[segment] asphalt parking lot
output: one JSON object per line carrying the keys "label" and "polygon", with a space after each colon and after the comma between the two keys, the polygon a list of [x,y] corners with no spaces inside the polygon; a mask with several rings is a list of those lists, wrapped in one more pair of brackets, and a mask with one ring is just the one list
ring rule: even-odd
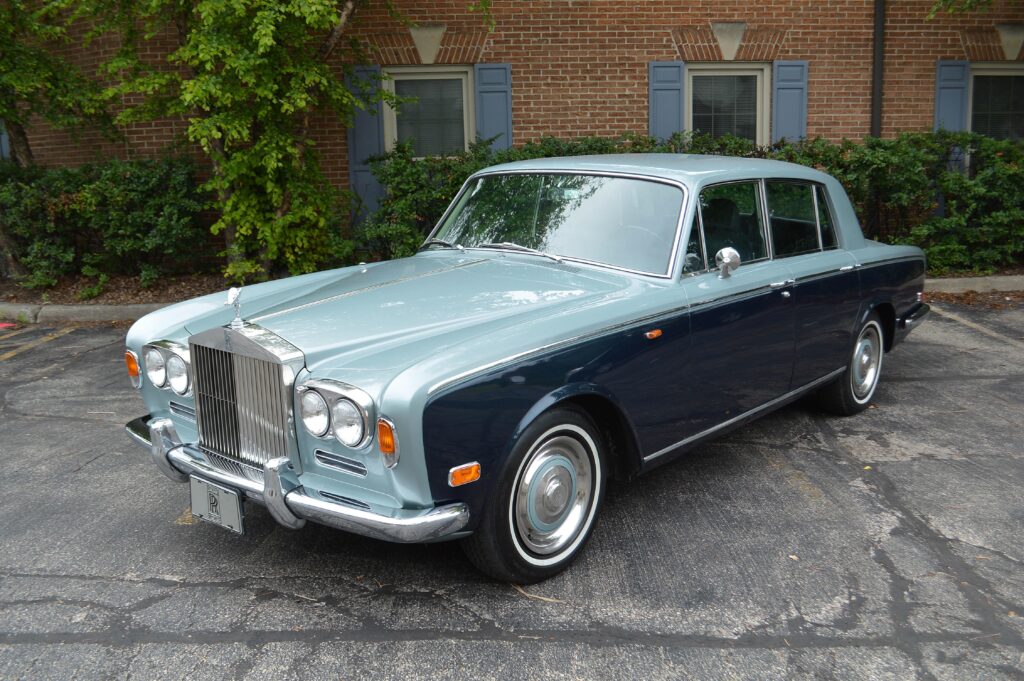
{"label": "asphalt parking lot", "polygon": [[122,369],[123,328],[29,327],[0,335],[0,678],[100,678],[554,678],[1024,679],[1024,309],[992,310],[944,305],[887,360],[873,408],[854,418],[825,417],[800,404],[774,414],[636,482],[613,485],[593,540],[577,565],[557,578],[524,589],[488,581],[473,570],[456,545],[395,546],[311,526],[296,532],[277,527],[262,508],[249,508],[246,535],[241,538],[190,517],[187,486],[171,483],[124,437],[121,426],[144,410]]}

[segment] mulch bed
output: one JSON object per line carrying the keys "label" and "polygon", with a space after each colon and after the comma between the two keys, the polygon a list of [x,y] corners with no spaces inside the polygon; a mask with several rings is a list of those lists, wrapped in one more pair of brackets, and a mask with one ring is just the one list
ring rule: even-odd
{"label": "mulch bed", "polygon": [[1024,306],[1024,291],[1002,292],[984,292],[968,291],[964,293],[950,293],[926,292],[926,298],[929,302],[944,303],[952,303],[970,306],[978,306],[993,309],[1015,309]]}
{"label": "mulch bed", "polygon": [[95,284],[95,279],[83,277],[69,277],[59,282],[57,286],[49,289],[26,289],[7,279],[0,279],[0,302],[35,304],[49,303],[54,304],[120,304],[176,302],[227,289],[229,285],[221,274],[199,274],[193,275],[164,277],[147,288],[140,287],[138,277],[117,276],[111,277],[97,297],[86,300],[79,298],[82,290]]}

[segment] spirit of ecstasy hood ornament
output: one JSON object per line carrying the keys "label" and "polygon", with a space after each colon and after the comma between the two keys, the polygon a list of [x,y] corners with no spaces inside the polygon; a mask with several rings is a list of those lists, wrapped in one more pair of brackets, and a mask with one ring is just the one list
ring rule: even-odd
{"label": "spirit of ecstasy hood ornament", "polygon": [[233,330],[240,330],[244,327],[244,323],[241,317],[240,308],[241,305],[240,300],[242,289],[237,287],[231,287],[228,292],[228,296],[225,305],[233,305],[235,312],[235,317],[231,322],[229,327]]}

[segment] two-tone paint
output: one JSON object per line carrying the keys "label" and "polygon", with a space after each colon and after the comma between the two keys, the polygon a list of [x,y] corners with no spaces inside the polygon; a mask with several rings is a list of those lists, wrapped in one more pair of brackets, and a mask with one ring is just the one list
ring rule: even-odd
{"label": "two-tone paint", "polygon": [[[661,154],[536,160],[491,168],[484,172],[574,172],[618,174],[675,182],[687,192],[668,274],[646,275],[568,260],[560,262],[528,254],[480,249],[423,251],[414,257],[324,272],[246,287],[242,304],[243,318],[299,348],[305,359],[293,382],[331,380],[358,387],[373,400],[376,413],[395,424],[401,459],[394,469],[384,466],[373,438],[353,449],[295,428],[297,465],[281,472],[286,485],[357,501],[375,513],[431,508],[454,500],[468,504],[472,523],[500,476],[515,439],[532,420],[555,404],[571,399],[589,409],[612,443],[616,475],[637,475],[674,458],[700,442],[780,406],[837,375],[845,365],[856,328],[873,310],[881,314],[888,343],[898,342],[912,324],[924,278],[924,256],[917,248],[881,245],[864,239],[846,195],[834,178],[809,168],[769,161]],[[704,187],[723,182],[779,178],[820,183],[827,192],[840,248],[807,255],[743,264],[725,280],[714,271],[684,275],[682,250],[692,238],[697,196]],[[139,321],[128,334],[128,348],[138,353],[146,343],[161,340],[187,344],[189,336],[229,324],[234,315],[221,293],[166,308]],[[184,442],[197,440],[193,399],[156,388],[143,379],[142,394],[152,419],[170,419]],[[450,469],[474,460],[482,464],[481,480],[456,489],[447,484]]]}

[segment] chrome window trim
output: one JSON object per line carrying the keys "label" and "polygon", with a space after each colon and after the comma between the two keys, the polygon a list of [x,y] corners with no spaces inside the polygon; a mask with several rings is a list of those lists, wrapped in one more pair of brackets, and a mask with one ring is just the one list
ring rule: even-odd
{"label": "chrome window trim", "polygon": [[709,436],[742,420],[767,410],[803,392],[828,382],[842,374],[847,368],[842,367],[808,383],[734,417],[724,421],[651,454],[643,456],[643,462],[647,463],[661,456],[705,437]]}
{"label": "chrome window trim", "polygon": [[[767,255],[761,258],[742,262],[741,265],[757,263],[773,260],[773,255],[771,241],[768,234],[769,230],[766,221],[767,210],[765,200],[764,182],[763,178],[748,178],[744,179],[731,180],[703,185],[696,193],[695,212],[700,218],[701,242],[702,250],[706,251],[706,245],[700,196],[705,189],[733,184],[757,184],[760,195],[758,202],[758,208],[761,213],[761,229]],[[710,262],[705,258],[705,269],[698,272],[686,273],[691,276],[719,270],[718,266],[712,267]]]}
{"label": "chrome window trim", "polygon": [[[365,449],[373,439],[371,424],[375,424],[375,403],[368,393],[357,387],[343,382],[330,379],[307,378],[296,386],[296,398],[300,398],[303,393],[309,390],[314,390],[324,398],[328,406],[329,420],[328,431],[319,437],[306,431],[310,436],[322,440],[332,440],[343,447],[354,450]],[[333,416],[333,403],[340,399],[346,399],[355,405],[363,421],[363,437],[355,446],[346,445],[336,438],[334,431]]]}
{"label": "chrome window trim", "polygon": [[[560,254],[556,254],[565,261],[584,264],[644,276],[673,280],[689,193],[687,184],[673,179],[636,173],[572,169],[551,169],[547,168],[542,170],[516,169],[488,171],[476,173],[467,179],[422,244],[425,244],[432,239],[447,219],[467,189],[470,183],[480,178],[505,175],[555,175],[564,174],[631,179],[670,185],[681,190],[682,197],[667,269],[664,273],[652,273]],[[509,253],[507,250],[476,247],[465,247],[466,250],[482,250],[494,252]]]}

